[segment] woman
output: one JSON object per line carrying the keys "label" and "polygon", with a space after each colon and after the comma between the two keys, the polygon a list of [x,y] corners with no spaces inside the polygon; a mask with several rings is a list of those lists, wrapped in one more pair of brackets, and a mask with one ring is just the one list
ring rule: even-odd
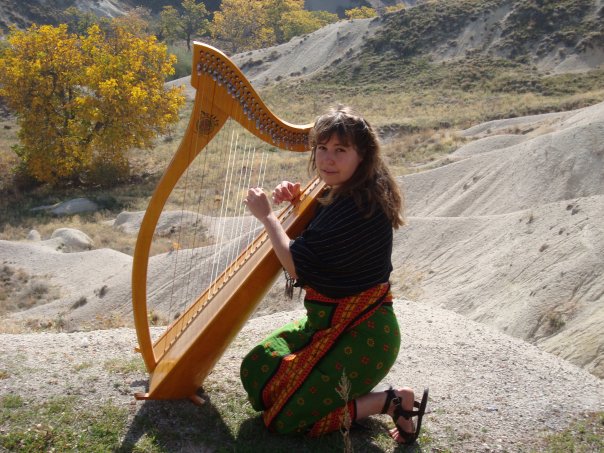
{"label": "woman", "polygon": [[[317,118],[311,134],[311,167],[326,184],[327,189],[320,200],[320,208],[302,235],[292,242],[272,211],[267,195],[259,188],[250,188],[245,203],[253,215],[262,222],[280,261],[289,277],[306,290],[304,305],[308,316],[274,332],[247,355],[241,366],[242,381],[253,407],[263,413],[263,419],[268,428],[280,433],[303,432],[315,436],[340,429],[346,416],[351,420],[358,420],[374,414],[389,413],[396,425],[389,433],[398,443],[413,443],[419,434],[428,396],[426,389],[421,402],[416,402],[411,388],[388,389],[385,393],[371,391],[386,375],[395,361],[400,346],[400,333],[392,305],[389,278],[392,268],[391,261],[393,229],[405,224],[401,214],[403,201],[398,187],[381,158],[377,135],[368,122],[344,106]],[[300,194],[300,184],[283,181],[273,192],[273,202],[293,201]],[[351,384],[346,402],[338,392],[343,378]],[[415,426],[412,418],[418,416]]]}

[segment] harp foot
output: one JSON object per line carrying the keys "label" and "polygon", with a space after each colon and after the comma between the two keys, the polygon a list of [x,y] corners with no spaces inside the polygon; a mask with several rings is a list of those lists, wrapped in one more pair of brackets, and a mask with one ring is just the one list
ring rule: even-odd
{"label": "harp foot", "polygon": [[189,397],[189,398],[193,403],[199,406],[200,406],[204,405],[206,401],[201,397],[195,394],[194,394]]}
{"label": "harp foot", "polygon": [[140,400],[150,400],[149,393],[136,392],[134,395],[135,399]]}

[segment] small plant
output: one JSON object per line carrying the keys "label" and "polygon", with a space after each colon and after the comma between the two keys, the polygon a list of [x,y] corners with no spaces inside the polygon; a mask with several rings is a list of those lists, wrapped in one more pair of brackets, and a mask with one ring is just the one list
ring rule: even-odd
{"label": "small plant", "polygon": [[550,333],[554,333],[558,331],[564,327],[565,326],[565,322],[561,313],[560,313],[554,312],[556,313],[550,313],[548,316],[548,329]]}
{"label": "small plant", "polygon": [[88,361],[86,362],[80,363],[74,366],[74,369],[75,371],[79,371],[92,367],[92,363]]}
{"label": "small plant", "polygon": [[350,429],[352,422],[347,406],[349,399],[351,384],[344,370],[336,391],[345,404],[345,409],[342,417],[340,431],[342,435],[344,444],[344,451],[348,453],[353,451],[350,435]]}
{"label": "small plant", "polygon": [[68,321],[64,318],[64,313],[60,312],[57,316],[51,323],[51,327],[58,332],[62,332],[66,331],[68,326]]}
{"label": "small plant", "polygon": [[107,285],[103,285],[102,287],[96,290],[95,289],[95,293],[99,298],[103,298],[108,292],[108,287]]}
{"label": "small plant", "polygon": [[73,304],[71,308],[74,309],[76,309],[85,305],[86,305],[87,301],[87,298],[84,296],[82,296]]}

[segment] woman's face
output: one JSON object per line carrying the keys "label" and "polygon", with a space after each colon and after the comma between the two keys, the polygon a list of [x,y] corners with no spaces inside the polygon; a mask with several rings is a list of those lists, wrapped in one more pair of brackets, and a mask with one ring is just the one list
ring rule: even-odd
{"label": "woman's face", "polygon": [[317,143],[315,154],[315,165],[322,180],[329,186],[336,187],[344,183],[349,180],[356,170],[362,159],[353,145],[343,145],[337,134],[333,134],[326,142]]}

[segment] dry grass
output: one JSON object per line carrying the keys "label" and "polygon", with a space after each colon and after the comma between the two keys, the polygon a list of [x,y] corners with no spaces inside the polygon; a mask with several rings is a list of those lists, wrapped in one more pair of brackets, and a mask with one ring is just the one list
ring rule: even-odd
{"label": "dry grass", "polygon": [[18,164],[18,157],[12,152],[11,147],[18,143],[17,132],[17,126],[14,118],[0,118],[0,193],[7,189],[12,179],[12,169]]}
{"label": "dry grass", "polygon": [[17,268],[5,264],[0,267],[0,316],[8,313],[26,310],[52,301],[56,299],[60,296],[60,289],[52,285],[42,276],[32,276],[22,269]]}

